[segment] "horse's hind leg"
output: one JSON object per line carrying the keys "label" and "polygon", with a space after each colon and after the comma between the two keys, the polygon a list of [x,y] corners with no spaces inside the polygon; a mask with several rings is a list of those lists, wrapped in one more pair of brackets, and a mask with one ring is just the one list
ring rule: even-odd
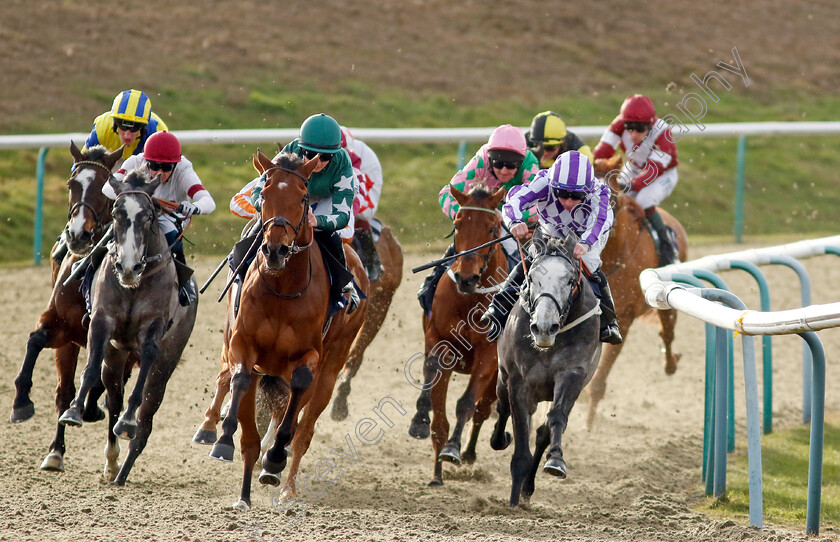
{"label": "horse's hind leg", "polygon": [[[55,360],[58,377],[58,383],[56,389],[55,405],[58,413],[62,413],[69,405],[75,393],[74,377],[80,346],[72,343],[55,350]],[[50,446],[48,454],[43,461],[40,468],[43,470],[64,472],[64,463],[63,459],[66,452],[65,437],[65,426],[59,423],[56,432],[54,439]]]}
{"label": "horse's hind leg", "polygon": [[23,422],[34,416],[34,404],[29,397],[32,385],[32,376],[37,358],[49,341],[49,333],[45,327],[40,327],[29,335],[25,357],[19,372],[15,380],[16,393],[10,418],[11,423],[18,423]]}
{"label": "horse's hind leg", "polygon": [[[110,483],[116,478],[120,469],[118,462],[120,449],[117,437],[114,430],[123,405],[124,383],[120,369],[113,364],[104,364],[102,372],[102,381],[107,390],[106,400],[108,408],[108,427],[105,451],[106,462],[103,474],[105,480]],[[117,360],[115,351],[114,359]]]}
{"label": "horse's hind leg", "polygon": [[[624,344],[617,345],[608,344],[604,345],[598,367],[588,387],[589,395],[589,405],[586,424],[588,430],[593,429],[598,405],[605,395],[607,378]],[[627,330],[622,329],[621,334],[624,338],[626,344],[627,334]]]}
{"label": "horse's hind leg", "polygon": [[674,333],[677,317],[677,311],[672,309],[670,310],[657,310],[661,326],[660,335],[663,341],[665,352],[665,373],[669,375],[674,374],[677,368],[677,365],[681,358],[681,354],[675,354],[672,350],[672,345],[674,338]]}
{"label": "horse's hind leg", "polygon": [[148,376],[160,352],[160,342],[165,331],[165,322],[161,319],[156,319],[150,325],[145,334],[145,338],[141,345],[140,358],[140,368],[134,388],[128,400],[125,411],[121,415],[119,420],[114,428],[115,434],[121,438],[128,439],[134,439],[138,426],[136,418],[136,413],[143,400]]}
{"label": "horse's hind leg", "polygon": [[[137,411],[137,425],[136,436],[129,442],[129,451],[123,464],[113,484],[119,486],[124,485],[136,460],[145,447],[153,427],[153,418],[160,406],[164,397],[167,384],[177,364],[179,355],[173,359],[159,360],[149,371],[142,393],[143,399]],[[119,371],[113,371],[118,379],[122,373],[120,364]]]}
{"label": "horse's hind leg", "polygon": [[344,367],[341,380],[336,392],[331,412],[331,418],[336,421],[341,421],[349,417],[348,397],[351,390],[351,381],[356,375],[362,363],[366,349],[374,339],[384,320],[387,309],[383,310],[373,303],[380,300],[381,295],[377,294],[375,298],[371,300],[363,327],[353,344]]}
{"label": "horse's hind leg", "polygon": [[476,405],[469,442],[461,457],[464,463],[471,464],[475,462],[476,458],[476,447],[481,427],[489,416],[493,405],[496,399],[497,375],[495,370],[489,383],[484,389],[480,399]]}
{"label": "horse's hind leg", "polygon": [[220,419],[220,415],[222,404],[230,389],[231,383],[231,374],[226,362],[223,362],[222,369],[216,379],[216,391],[212,403],[205,413],[205,419],[193,437],[193,442],[201,444],[212,444],[216,442],[217,436],[217,425]]}
{"label": "horse's hind leg", "polygon": [[547,416],[547,423],[551,431],[551,439],[546,462],[542,469],[547,473],[562,478],[566,478],[566,465],[564,461],[561,443],[568,421],[568,416],[584,385],[584,375],[577,371],[565,371],[556,376],[554,387],[554,398],[553,405]]}

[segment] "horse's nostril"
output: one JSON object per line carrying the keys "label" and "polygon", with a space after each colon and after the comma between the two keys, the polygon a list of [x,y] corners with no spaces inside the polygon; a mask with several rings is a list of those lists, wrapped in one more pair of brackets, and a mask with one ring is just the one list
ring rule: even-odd
{"label": "horse's nostril", "polygon": [[549,329],[549,334],[551,335],[555,335],[559,332],[560,328],[559,324],[553,324]]}
{"label": "horse's nostril", "polygon": [[530,330],[532,334],[536,334],[539,333],[539,329],[537,325],[533,323],[530,326]]}
{"label": "horse's nostril", "polygon": [[264,255],[267,256],[269,255],[270,250],[268,246],[267,245],[263,245],[261,249]]}
{"label": "horse's nostril", "polygon": [[137,264],[136,264],[132,267],[132,271],[137,274],[141,273],[143,269],[143,265],[139,263]]}
{"label": "horse's nostril", "polygon": [[117,262],[116,264],[115,262],[115,268],[119,273],[123,273],[123,267],[121,263]]}

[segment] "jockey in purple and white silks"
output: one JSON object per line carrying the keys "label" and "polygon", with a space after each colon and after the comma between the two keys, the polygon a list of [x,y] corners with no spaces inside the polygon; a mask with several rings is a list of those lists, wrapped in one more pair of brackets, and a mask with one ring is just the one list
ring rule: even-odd
{"label": "jockey in purple and white silks", "polygon": [[[577,151],[569,151],[559,156],[548,170],[542,170],[529,185],[516,187],[511,190],[502,211],[504,221],[513,235],[522,241],[527,234],[528,228],[524,220],[523,211],[535,205],[539,220],[539,230],[535,237],[563,237],[570,232],[576,234],[580,240],[573,250],[574,257],[580,259],[589,271],[588,278],[601,302],[602,314],[600,340],[618,345],[622,340],[615,318],[614,306],[608,283],[600,268],[601,264],[600,254],[606,244],[613,221],[613,213],[609,203],[609,188],[594,176],[593,167],[586,156]],[[512,270],[500,292],[496,294],[483,319],[494,324],[494,328],[487,336],[492,340],[497,338],[518,296],[519,287],[526,275],[521,262]],[[530,259],[534,254],[528,254],[525,259]]]}

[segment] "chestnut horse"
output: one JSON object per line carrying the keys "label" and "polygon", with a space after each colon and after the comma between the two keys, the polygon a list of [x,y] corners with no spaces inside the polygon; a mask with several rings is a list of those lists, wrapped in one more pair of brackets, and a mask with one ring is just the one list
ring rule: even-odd
{"label": "chestnut horse", "polygon": [[[82,323],[87,312],[84,298],[79,292],[80,280],[71,281],[67,286],[63,284],[70,274],[72,265],[90,252],[94,245],[100,240],[111,221],[111,202],[102,192],[102,188],[109,178],[113,167],[122,155],[122,148],[110,154],[104,147],[96,146],[83,153],[71,141],[70,150],[74,160],[73,172],[67,182],[69,193],[69,206],[68,221],[61,235],[69,252],[60,263],[51,257],[53,289],[47,308],[39,318],[36,330],[29,335],[25,357],[15,382],[16,394],[10,419],[13,424],[23,422],[34,416],[34,406],[29,395],[32,385],[32,376],[37,357],[44,348],[55,349],[55,363],[58,374],[55,402],[56,409],[60,415],[69,405],[75,394],[74,380],[79,351],[87,343],[87,327]],[[57,424],[56,435],[41,466],[43,470],[64,471],[64,455],[66,451],[63,425]],[[99,382],[88,397],[83,416],[85,421],[93,422],[104,418],[104,413],[95,403],[105,389]],[[51,256],[61,244],[57,242],[51,252]]]}
{"label": "chestnut horse", "polygon": [[[659,258],[655,243],[647,227],[644,211],[633,198],[622,194],[613,187],[613,193],[617,195],[614,208],[615,218],[608,242],[601,254],[603,271],[608,280],[613,294],[620,331],[626,342],[629,329],[634,320],[652,310],[646,303],[639,281],[639,274],[643,269],[659,267]],[[597,406],[605,394],[607,377],[624,345],[605,344],[597,371],[589,385],[590,401],[586,425],[591,428],[594,423]],[[660,336],[663,340],[665,351],[665,373],[671,375],[676,369],[681,355],[671,352],[677,315],[676,310],[659,310],[658,314],[661,326]],[[675,231],[679,249],[678,253],[681,261],[686,261],[688,242],[684,227],[671,215],[659,207],[658,211],[667,225]]]}
{"label": "chestnut horse", "polygon": [[[475,448],[481,426],[488,417],[496,397],[497,365],[497,345],[486,338],[489,328],[478,321],[507,275],[507,264],[501,245],[497,243],[481,250],[461,256],[454,261],[446,277],[441,280],[435,293],[430,319],[423,315],[425,338],[424,384],[417,402],[417,412],[410,425],[409,434],[416,439],[426,439],[431,432],[434,455],[433,477],[429,486],[443,485],[442,461],[473,463],[476,457]],[[501,223],[496,209],[506,194],[504,187],[492,194],[477,186],[467,194],[451,187],[451,193],[460,206],[454,222],[455,229],[454,240],[456,250],[463,251],[499,238]],[[470,376],[467,389],[456,405],[456,424],[448,441],[449,425],[446,414],[446,398],[449,380],[453,370]],[[470,439],[464,454],[460,454],[462,433],[469,418],[473,421]],[[429,419],[429,410],[433,410],[433,420]]]}
{"label": "chestnut horse", "polygon": [[403,256],[401,247],[388,226],[383,227],[376,245],[384,270],[379,280],[371,283],[371,291],[368,295],[368,308],[366,320],[360,335],[351,350],[340,380],[333,403],[331,414],[332,420],[339,421],[346,419],[349,415],[348,398],[351,388],[351,381],[357,373],[363,360],[364,353],[379,331],[387,314],[395,292],[401,281],[402,276]]}
{"label": "chestnut horse", "polygon": [[[288,495],[296,495],[295,479],[301,459],[307,450],[314,432],[314,424],[331,397],[338,373],[344,365],[353,342],[363,326],[367,307],[366,299],[350,316],[343,310],[335,314],[328,323],[329,282],[320,247],[314,242],[314,232],[307,220],[309,201],[307,181],[318,161],[306,161],[292,154],[281,155],[275,164],[258,150],[253,162],[259,173],[266,176],[261,217],[263,228],[262,245],[244,280],[239,313],[231,324],[222,349],[222,362],[231,372],[231,405],[222,427],[224,431],[209,454],[213,458],[232,462],[234,450],[233,434],[242,423],[241,448],[244,470],[240,499],[233,506],[238,509],[249,509],[252,472],[260,452],[260,437],[255,419],[257,386],[263,375],[282,378],[281,388],[290,389],[288,401],[277,401],[285,406],[285,413],[275,409],[272,415],[275,420],[282,415],[273,446],[264,454],[259,481],[265,484],[278,485],[287,459],[286,446],[291,441],[292,459],[287,479]],[[363,292],[369,287],[363,267],[354,250],[344,247],[348,264]]]}

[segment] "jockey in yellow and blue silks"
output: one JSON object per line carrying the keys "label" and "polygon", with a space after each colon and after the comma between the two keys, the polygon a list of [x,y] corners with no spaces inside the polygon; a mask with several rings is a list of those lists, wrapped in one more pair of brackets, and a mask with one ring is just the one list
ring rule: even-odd
{"label": "jockey in yellow and blue silks", "polygon": [[156,132],[169,131],[166,125],[151,109],[151,102],[147,95],[139,90],[131,89],[122,92],[115,97],[111,110],[96,117],[92,130],[85,143],[83,151],[96,145],[102,145],[111,152],[123,147],[123,155],[121,160],[116,163],[115,170],[127,158],[141,153],[148,138]]}
{"label": "jockey in yellow and blue silks", "polygon": [[[503,219],[512,234],[520,240],[524,239],[529,230],[524,220],[524,211],[535,205],[539,221],[539,234],[544,237],[561,237],[567,232],[574,232],[580,240],[574,248],[573,256],[583,263],[590,272],[587,278],[593,285],[593,291],[600,300],[602,311],[600,341],[620,345],[622,339],[616,320],[614,305],[607,280],[600,268],[601,264],[600,254],[607,242],[614,218],[610,203],[610,187],[594,177],[594,169],[587,157],[577,151],[568,151],[558,157],[551,168],[541,171],[530,184],[513,188],[507,195],[507,202],[502,209]],[[525,277],[524,265],[521,261],[511,272],[482,319],[493,324],[487,338],[494,341],[501,331],[514,304],[518,298],[519,288]]]}
{"label": "jockey in yellow and blue silks", "polygon": [[546,169],[552,166],[558,156],[570,150],[575,150],[586,156],[592,163],[594,159],[592,149],[582,139],[572,132],[568,131],[562,117],[553,111],[546,111],[537,114],[533,119],[529,131],[525,134],[529,149],[539,160],[540,169]]}
{"label": "jockey in yellow and blue silks", "polygon": [[[352,283],[353,275],[347,268],[340,232],[349,230],[351,240],[353,229],[353,202],[357,191],[355,176],[349,154],[341,146],[341,131],[339,125],[332,117],[322,113],[308,117],[301,126],[299,137],[287,144],[273,160],[285,153],[295,154],[307,160],[317,159],[319,163],[313,171],[307,184],[310,198],[309,224],[315,228],[314,235],[319,244],[330,256],[326,258],[333,281],[331,295],[341,305],[346,304],[342,292],[351,294],[348,312],[353,312],[359,301],[358,294]],[[258,214],[261,208],[261,194],[265,181],[263,176],[248,182],[230,201],[230,209],[233,214],[245,218],[252,218]]]}

